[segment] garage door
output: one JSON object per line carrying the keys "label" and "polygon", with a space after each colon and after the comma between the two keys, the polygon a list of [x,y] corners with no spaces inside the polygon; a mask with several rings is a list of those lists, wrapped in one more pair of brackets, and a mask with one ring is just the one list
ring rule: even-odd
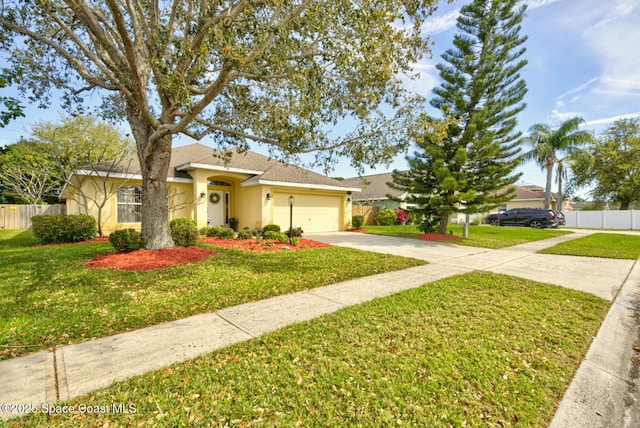
{"label": "garage door", "polygon": [[[315,232],[336,231],[340,230],[340,218],[342,198],[334,196],[324,196],[293,194],[294,198],[293,215],[293,226],[302,228],[304,232]],[[289,194],[279,193],[274,193],[274,223],[280,225],[283,231],[288,230],[290,221],[290,209],[288,201]]]}

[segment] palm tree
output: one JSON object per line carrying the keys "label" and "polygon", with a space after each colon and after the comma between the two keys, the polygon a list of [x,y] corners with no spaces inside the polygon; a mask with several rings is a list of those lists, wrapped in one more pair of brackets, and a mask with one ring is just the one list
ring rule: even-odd
{"label": "palm tree", "polygon": [[546,124],[535,124],[530,129],[530,135],[525,139],[531,145],[531,150],[523,155],[524,161],[535,161],[542,169],[546,169],[545,208],[551,209],[551,189],[553,178],[553,169],[557,166],[558,197],[557,206],[558,211],[562,209],[562,181],[566,176],[566,164],[574,153],[583,145],[592,141],[594,137],[587,131],[579,130],[580,125],[584,124],[584,120],[578,116],[561,123],[559,127],[553,128]]}

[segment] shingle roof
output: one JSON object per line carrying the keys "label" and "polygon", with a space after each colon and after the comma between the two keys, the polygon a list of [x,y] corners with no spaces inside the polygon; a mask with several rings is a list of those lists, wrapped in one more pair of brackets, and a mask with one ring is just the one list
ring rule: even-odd
{"label": "shingle roof", "polygon": [[[245,185],[258,184],[265,181],[277,183],[294,184],[303,184],[311,186],[332,187],[344,188],[346,190],[356,190],[344,182],[293,165],[287,164],[260,154],[250,151],[238,152],[232,149],[225,152],[221,152],[199,143],[173,148],[169,169],[168,177],[190,179],[188,168],[209,167],[222,170],[229,169],[244,172],[254,176],[242,183]],[[96,171],[108,171],[140,175],[139,161],[135,156],[119,164],[117,168],[112,168],[111,164],[105,163],[94,166]]]}
{"label": "shingle roof", "polygon": [[[535,185],[525,185],[523,186],[516,186],[516,197],[512,200],[544,200],[545,194],[545,189],[539,186]],[[556,198],[556,194],[552,192],[551,194],[551,198],[554,199]]]}
{"label": "shingle roof", "polygon": [[355,200],[381,200],[388,199],[388,194],[394,197],[402,198],[406,193],[405,191],[394,189],[388,186],[387,183],[392,181],[392,172],[384,173],[346,179],[343,181],[344,185],[359,187],[362,189],[361,193],[354,197]]}

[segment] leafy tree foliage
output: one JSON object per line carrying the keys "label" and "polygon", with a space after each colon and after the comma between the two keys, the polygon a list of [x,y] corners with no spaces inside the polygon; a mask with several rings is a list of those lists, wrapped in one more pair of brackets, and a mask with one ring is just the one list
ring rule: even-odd
{"label": "leafy tree foliage", "polygon": [[590,146],[586,155],[576,158],[573,170],[575,184],[579,186],[589,185],[593,186],[591,193],[595,199],[619,204],[621,210],[628,210],[631,203],[640,202],[640,119],[623,119],[615,122],[595,141]]}
{"label": "leafy tree foliage", "polygon": [[[56,203],[63,187],[67,186],[70,197],[75,199],[80,209],[80,214],[98,213],[98,231],[102,235],[103,210],[109,199],[117,190],[113,181],[108,180],[110,174],[118,168],[133,151],[133,143],[130,138],[124,137],[116,127],[94,117],[65,117],[60,123],[44,122],[35,124],[31,131],[31,138],[8,146],[4,155],[0,155],[0,180],[3,186],[3,194],[15,195],[18,202],[34,204],[39,203]],[[87,176],[74,175],[73,171],[80,167],[90,170]],[[96,168],[101,168],[98,175]]]}
{"label": "leafy tree foliage", "polygon": [[5,153],[0,156],[0,179],[3,189],[3,196],[12,198],[12,202],[30,204],[42,204],[57,200],[57,195],[61,186],[61,182],[50,175],[47,170],[54,167],[52,148],[46,144],[34,141],[22,140],[17,143],[8,146]]}
{"label": "leafy tree foliage", "polygon": [[423,216],[419,227],[425,232],[435,231],[437,224],[439,233],[445,233],[450,214],[457,212],[471,213],[484,212],[502,204],[514,195],[510,186],[519,178],[513,172],[519,162],[520,133],[514,131],[517,124],[516,115],[526,107],[522,102],[527,86],[519,74],[527,62],[521,58],[525,51],[524,44],[526,38],[519,35],[526,6],[520,6],[518,0],[477,0],[462,8],[457,24],[459,31],[454,38],[454,48],[446,51],[442,57],[445,62],[437,65],[443,83],[435,89],[431,105],[443,112],[444,119],[438,120],[425,116],[422,120],[424,129],[413,137],[418,149],[408,160],[411,169],[405,173],[395,172],[391,186],[410,193],[408,203],[416,205],[416,210]]}
{"label": "leafy tree foliage", "polygon": [[524,159],[534,161],[542,168],[546,170],[545,208],[551,208],[551,192],[554,167],[557,172],[558,191],[557,195],[557,209],[562,210],[563,193],[562,184],[566,176],[566,168],[565,164],[569,164],[572,157],[579,156],[581,147],[594,140],[590,132],[583,130],[579,130],[579,126],[585,122],[582,118],[576,117],[565,121],[556,128],[550,126],[546,124],[535,124],[530,129],[531,133],[526,139],[532,148],[524,155]]}
{"label": "leafy tree foliage", "polygon": [[[19,117],[24,117],[25,115],[23,111],[24,107],[20,101],[14,97],[0,96],[0,103],[4,106],[5,110],[0,112],[0,128],[4,128],[10,121]],[[0,88],[5,88],[18,81],[19,81],[22,75],[22,68],[17,68],[15,69],[4,69],[0,70]]]}
{"label": "leafy tree foliage", "polygon": [[[421,34],[420,25],[432,11],[436,0],[393,0],[379,1],[311,0],[273,1],[225,0],[221,1],[177,0],[170,1],[58,0],[29,2],[5,0],[0,18],[2,48],[10,54],[14,63],[26,66],[22,88],[31,92],[34,99],[46,104],[51,86],[65,90],[65,101],[70,105],[79,102],[84,95],[98,89],[104,95],[103,113],[112,116],[125,115],[135,139],[143,176],[142,233],[148,249],[171,246],[166,180],[173,136],[183,134],[199,140],[211,135],[220,146],[236,145],[245,150],[252,141],[270,146],[273,156],[288,156],[316,151],[318,162],[329,166],[339,156],[349,156],[356,167],[388,160],[406,145],[407,116],[413,109],[404,107],[403,89],[398,75],[411,72],[411,68],[428,49],[428,40]],[[328,129],[346,118],[358,124],[346,137],[331,138]],[[383,114],[382,106],[393,106],[395,114]]]}

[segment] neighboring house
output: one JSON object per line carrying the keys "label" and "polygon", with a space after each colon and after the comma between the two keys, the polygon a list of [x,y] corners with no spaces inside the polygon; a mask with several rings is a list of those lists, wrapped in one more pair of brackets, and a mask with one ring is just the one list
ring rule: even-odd
{"label": "neighboring house", "polygon": [[[545,188],[535,185],[523,185],[521,186],[516,186],[516,196],[500,208],[500,210],[507,210],[517,208],[544,208],[545,194]],[[551,209],[555,209],[557,200],[557,194],[552,192],[551,195]],[[495,210],[496,213],[499,210]]]}
{"label": "neighboring house", "polygon": [[[347,179],[343,181],[343,184],[362,188],[362,191],[355,196],[354,201],[354,205],[362,205],[379,207],[381,209],[396,209],[400,208],[404,209],[408,207],[404,201],[408,195],[406,192],[393,189],[386,184],[392,181],[392,173],[377,174]],[[516,208],[544,208],[544,188],[534,185],[525,185],[523,186],[516,186],[516,196],[500,208],[496,208],[494,212]],[[450,222],[455,223],[463,222],[465,218],[464,214],[458,213],[454,213],[450,218]],[[552,210],[556,208],[556,194],[552,192],[551,197]],[[392,201],[387,195],[401,199],[402,202]],[[570,201],[566,200],[565,210],[570,206]],[[481,217],[480,213],[471,217]]]}
{"label": "neighboring house", "polygon": [[[359,188],[296,166],[283,163],[251,151],[239,153],[231,150],[223,154],[201,144],[193,144],[173,149],[168,176],[169,199],[171,210],[171,218],[190,218],[196,221],[198,227],[221,225],[255,229],[270,224],[278,224],[284,230],[289,229],[290,217],[289,197],[293,195],[293,226],[302,228],[305,232],[346,230],[351,222],[352,192],[359,192]],[[107,234],[115,230],[133,227],[139,229],[142,191],[140,170],[137,158],[114,167],[110,164],[95,165],[90,168],[75,171],[72,177],[74,185],[65,187],[62,197],[67,200],[67,214],[86,213],[82,201],[96,197],[95,186],[90,186],[90,176],[100,176],[106,182],[114,185],[102,212],[103,233]],[[97,208],[88,211],[97,218]]]}
{"label": "neighboring house", "polygon": [[[400,208],[404,209],[408,207],[404,201],[407,196],[407,192],[394,189],[386,184],[393,181],[391,173],[378,174],[351,178],[343,180],[342,184],[363,189],[354,198],[354,204],[359,205],[374,206],[380,209],[396,209]],[[386,195],[390,195],[401,200],[400,202],[391,199]]]}

